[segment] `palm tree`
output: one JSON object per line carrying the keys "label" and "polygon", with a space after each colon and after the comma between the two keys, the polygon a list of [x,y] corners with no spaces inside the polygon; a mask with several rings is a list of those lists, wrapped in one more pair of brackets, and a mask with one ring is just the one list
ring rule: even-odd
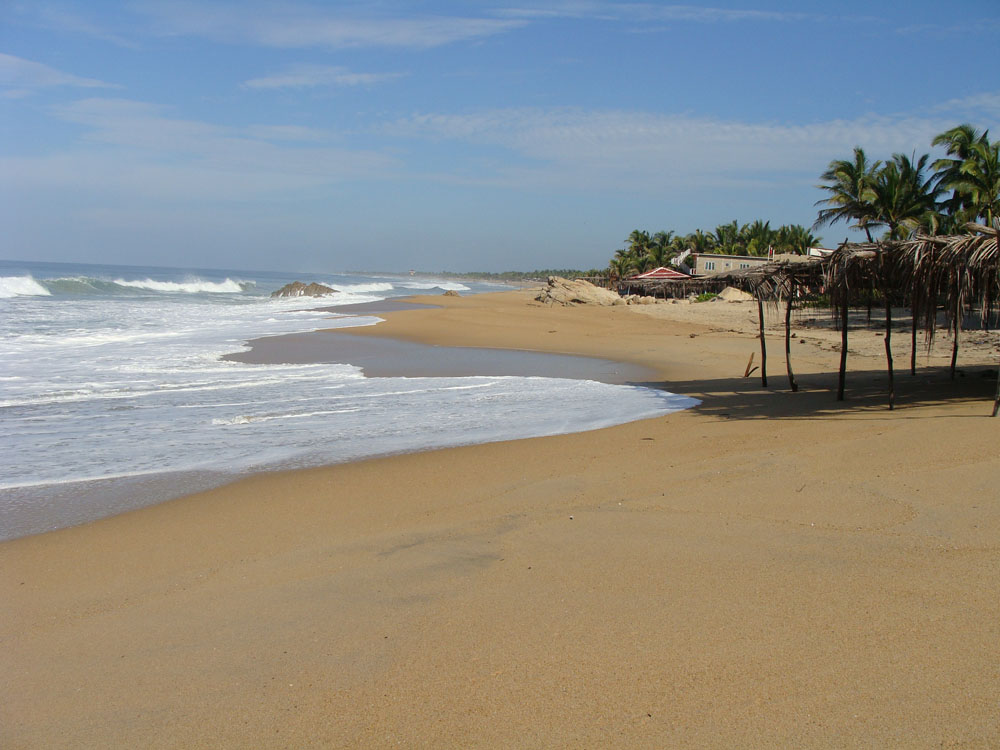
{"label": "palm tree", "polygon": [[989,149],[988,130],[981,132],[970,124],[964,123],[938,135],[932,141],[933,146],[945,146],[947,154],[954,158],[944,158],[936,160],[932,166],[938,173],[942,185],[953,190],[952,196],[946,203],[946,211],[953,219],[953,229],[956,229],[969,220],[981,214],[976,210],[975,201],[969,189],[960,189],[959,184],[965,183],[966,173],[972,169],[968,162],[977,161],[981,154],[987,158]]}
{"label": "palm tree", "polygon": [[750,224],[744,225],[740,232],[741,242],[747,255],[765,255],[774,243],[776,236],[776,232],[770,228],[769,221],[765,222],[758,219]]}
{"label": "palm tree", "polygon": [[954,190],[953,200],[961,206],[957,213],[961,221],[982,219],[986,225],[991,226],[995,217],[1000,216],[1000,142],[990,143],[984,134],[983,138],[975,142],[970,146],[967,157],[958,168],[956,173],[947,171],[941,181]]}
{"label": "palm tree", "polygon": [[616,252],[616,257],[611,260],[608,267],[609,274],[613,281],[621,280],[626,277],[634,270],[634,266],[631,260],[626,254],[619,256]]}
{"label": "palm tree", "polygon": [[926,226],[938,209],[938,197],[942,191],[936,174],[926,177],[924,173],[929,157],[926,153],[916,160],[903,154],[895,154],[878,173],[872,190],[873,196],[872,204],[878,223],[888,227],[887,238],[893,240],[904,239],[920,226]]}
{"label": "palm tree", "polygon": [[714,251],[716,247],[716,243],[714,237],[699,228],[685,238],[686,248],[690,250],[694,253],[709,253]]}
{"label": "palm tree", "polygon": [[881,223],[875,219],[872,207],[875,176],[881,164],[880,160],[870,164],[861,146],[854,146],[854,161],[844,160],[831,161],[828,168],[820,177],[825,183],[817,186],[831,194],[826,198],[815,203],[829,206],[820,210],[813,228],[828,224],[832,225],[838,221],[855,222],[849,226],[864,230],[869,241],[872,241],[871,228]]}
{"label": "palm tree", "polygon": [[674,246],[674,231],[663,230],[655,233],[648,242],[643,260],[643,270],[647,270],[665,265],[676,252]]}
{"label": "palm tree", "polygon": [[734,254],[738,254],[741,244],[739,226],[736,219],[729,223],[717,226],[713,234],[717,251],[721,253]]}
{"label": "palm tree", "polygon": [[809,229],[797,224],[780,226],[775,241],[775,246],[782,252],[790,252],[802,255],[806,254],[811,247],[817,246],[822,242],[822,238],[813,235]]}

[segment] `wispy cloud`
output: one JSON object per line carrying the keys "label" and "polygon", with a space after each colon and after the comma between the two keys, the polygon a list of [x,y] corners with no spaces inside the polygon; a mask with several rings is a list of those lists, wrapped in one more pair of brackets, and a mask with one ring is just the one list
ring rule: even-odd
{"label": "wispy cloud", "polygon": [[1000,92],[982,92],[975,94],[950,100],[932,107],[930,111],[939,112],[952,112],[960,116],[985,117],[1000,118]]}
{"label": "wispy cloud", "polygon": [[41,63],[5,54],[0,52],[0,86],[14,87],[21,90],[26,89],[61,86],[89,88],[119,88],[119,86],[94,79],[82,77],[61,71]]}
{"label": "wispy cloud", "polygon": [[369,86],[398,78],[404,75],[399,73],[363,73],[353,72],[346,68],[337,66],[311,65],[304,64],[291,66],[282,72],[248,80],[242,84],[244,88],[257,89],[268,89]]}
{"label": "wispy cloud", "polygon": [[138,7],[155,19],[156,27],[164,33],[204,36],[229,41],[249,42],[279,48],[301,48],[314,47],[347,48],[376,47],[431,48],[461,41],[475,40],[509,31],[527,23],[522,19],[509,19],[453,16],[395,16],[365,15],[322,7],[291,4],[238,4],[173,2],[148,2]]}
{"label": "wispy cloud", "polygon": [[812,183],[830,160],[849,153],[858,143],[875,156],[899,151],[928,150],[933,136],[955,123],[943,112],[939,115],[869,116],[851,120],[834,120],[805,124],[757,123],[684,115],[666,115],[641,112],[522,108],[465,114],[418,114],[387,126],[394,136],[462,142],[506,149],[511,156],[481,178],[496,184],[521,185],[557,185],[565,188],[622,189],[654,189],[675,193],[721,186]]}
{"label": "wispy cloud", "polygon": [[28,188],[74,188],[133,197],[141,196],[185,202],[208,199],[224,201],[273,198],[291,191],[319,188],[342,180],[389,173],[398,167],[396,160],[373,150],[343,148],[330,145],[330,133],[293,125],[257,125],[239,128],[171,117],[165,109],[152,104],[122,99],[94,98],[79,101],[54,109],[57,118],[86,128],[81,140],[69,149],[39,157],[12,157],[1,160],[0,169],[4,182]]}
{"label": "wispy cloud", "polygon": [[12,4],[11,9],[11,17],[16,18],[18,22],[35,27],[70,34],[88,36],[110,42],[119,46],[130,48],[137,48],[137,44],[129,39],[84,16],[76,9],[71,9],[58,3],[39,2]]}
{"label": "wispy cloud", "polygon": [[545,2],[501,9],[498,14],[503,17],[531,19],[558,18],[585,18],[626,21],[646,21],[711,23],[753,21],[788,22],[822,18],[812,13],[709,7],[697,5],[645,3],[621,3],[581,0],[568,0],[564,2]]}

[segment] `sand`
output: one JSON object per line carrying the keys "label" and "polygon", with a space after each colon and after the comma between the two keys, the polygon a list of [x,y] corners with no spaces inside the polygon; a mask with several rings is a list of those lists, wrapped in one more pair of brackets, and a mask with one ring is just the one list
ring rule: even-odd
{"label": "sand", "polygon": [[[392,337],[451,346],[506,347],[617,359],[653,368],[672,390],[704,398],[702,407],[664,417],[586,433],[444,450],[250,478],[226,487],[89,524],[1,544],[0,745],[6,748],[217,747],[993,747],[1000,745],[1000,458],[996,449],[1000,421],[988,418],[995,381],[979,376],[994,363],[995,346],[961,361],[964,376],[951,383],[937,366],[899,377],[897,410],[886,411],[881,357],[852,354],[848,402],[834,400],[836,354],[808,332],[793,353],[802,391],[787,393],[778,338],[773,341],[771,389],[741,375],[757,340],[724,317],[746,315],[746,305],[556,308],[531,305],[525,291],[464,298],[432,298],[438,309],[396,311],[377,327],[338,335]],[[853,346],[879,351],[875,332],[864,332]]]}

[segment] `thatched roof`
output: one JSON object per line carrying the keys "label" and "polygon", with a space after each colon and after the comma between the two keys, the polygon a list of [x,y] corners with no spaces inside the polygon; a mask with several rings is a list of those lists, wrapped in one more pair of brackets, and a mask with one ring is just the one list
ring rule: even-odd
{"label": "thatched roof", "polygon": [[937,306],[942,302],[951,318],[970,307],[985,318],[995,309],[1000,292],[998,229],[970,223],[967,234],[943,236],[916,235],[905,241],[841,245],[826,262],[827,287],[835,304],[857,299],[858,292],[877,291],[922,312],[925,331],[933,336]]}
{"label": "thatched roof", "polygon": [[820,284],[823,278],[821,258],[804,258],[800,260],[773,262],[753,267],[705,276],[674,280],[652,280],[628,279],[621,284],[621,288],[653,296],[668,297],[681,297],[709,292],[717,293],[728,287],[738,288],[765,302],[774,302],[786,295],[786,290],[793,284]]}

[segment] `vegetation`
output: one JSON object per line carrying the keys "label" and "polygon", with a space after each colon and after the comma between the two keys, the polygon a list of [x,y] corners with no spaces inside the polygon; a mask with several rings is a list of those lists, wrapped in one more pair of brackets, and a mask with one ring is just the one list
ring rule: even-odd
{"label": "vegetation", "polygon": [[930,155],[893,154],[887,161],[871,161],[861,146],[855,146],[852,158],[832,160],[821,176],[820,187],[828,196],[815,204],[820,207],[814,226],[786,225],[773,230],[769,222],[758,219],[743,225],[734,220],[709,231],[698,229],[684,236],[667,230],[653,233],[637,229],[630,233],[623,248],[616,250],[605,272],[615,280],[667,264],[683,251],[763,256],[770,252],[803,254],[822,241],[811,230],[843,221],[850,227],[864,232],[870,242],[874,240],[873,232],[881,230],[883,239],[907,239],[917,230],[930,235],[962,233],[967,222],[980,222],[989,226],[1000,219],[1000,142],[990,142],[988,131],[980,131],[967,123],[935,136],[931,145],[944,148],[948,156],[930,163]]}
{"label": "vegetation", "polygon": [[741,226],[735,221],[720,225],[710,232],[699,229],[688,235],[678,235],[671,231],[661,231],[651,235],[647,231],[635,230],[626,238],[626,247],[616,251],[606,271],[613,279],[620,279],[637,272],[641,272],[668,265],[672,259],[686,250],[699,253],[717,253],[764,256],[773,248],[775,252],[803,254],[822,240],[800,225],[786,225],[773,230],[769,222],[758,220]]}

